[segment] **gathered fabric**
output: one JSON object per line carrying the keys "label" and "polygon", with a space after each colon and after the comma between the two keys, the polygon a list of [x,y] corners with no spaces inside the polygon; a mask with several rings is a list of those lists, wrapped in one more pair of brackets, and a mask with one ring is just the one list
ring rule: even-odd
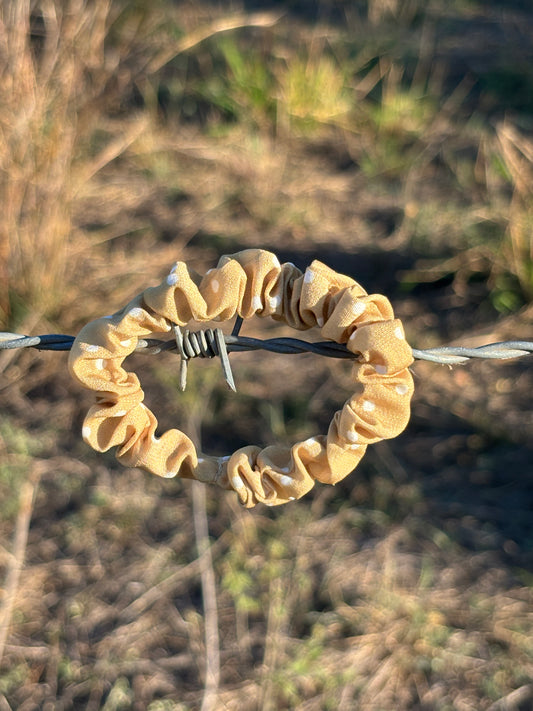
{"label": "gathered fabric", "polygon": [[[318,482],[334,484],[345,477],[357,466],[369,444],[397,436],[407,426],[414,383],[408,367],[414,361],[402,327],[386,297],[379,294],[369,295],[354,279],[337,273],[316,260],[303,273],[291,263],[281,264],[274,254],[261,249],[248,249],[220,259],[217,267],[200,276],[179,260],[159,286],[147,288],[117,313],[88,323],[76,337],[69,358],[69,370],[76,381],[95,393],[95,402],[85,418],[81,435],[94,450],[101,452],[117,447],[116,458],[127,467],[140,467],[158,476],[191,478],[234,490],[245,508],[258,504],[277,505],[302,497]],[[198,452],[192,440],[176,428],[157,436],[157,418],[143,403],[144,395],[137,375],[124,369],[123,361],[135,350],[138,340],[155,334],[172,332],[173,326],[188,326],[193,322],[226,321],[238,316],[247,319],[253,316],[272,318],[298,330],[318,328],[323,339],[343,344],[355,355],[350,384],[351,396],[334,415],[326,434],[320,434],[290,446],[246,446],[227,456],[218,457]]]}

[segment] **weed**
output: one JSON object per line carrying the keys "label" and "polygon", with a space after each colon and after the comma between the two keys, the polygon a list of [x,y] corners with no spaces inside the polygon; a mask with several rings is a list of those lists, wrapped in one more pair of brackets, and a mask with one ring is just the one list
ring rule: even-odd
{"label": "weed", "polygon": [[224,92],[214,90],[211,95],[223,109],[232,113],[238,122],[267,127],[275,122],[274,78],[272,73],[272,69],[267,58],[256,50],[249,48],[243,51],[233,39],[227,38],[220,42],[218,47],[229,69],[227,76],[228,84],[225,94],[228,98],[224,99]]}
{"label": "weed", "polygon": [[11,691],[27,682],[30,672],[26,664],[21,663],[4,673],[0,679],[0,694],[9,695]]}
{"label": "weed", "polygon": [[353,104],[353,100],[346,71],[331,57],[324,53],[317,56],[289,58],[284,67],[278,70],[277,77],[279,85],[278,104],[278,121],[294,132],[308,134],[324,124],[346,125]]}
{"label": "weed", "polygon": [[118,711],[131,708],[131,704],[133,699],[133,693],[127,679],[121,676],[114,684],[109,693],[105,702],[102,707],[102,711]]}
{"label": "weed", "polygon": [[35,457],[42,451],[43,445],[37,438],[33,437],[26,431],[15,426],[8,420],[4,420],[0,425],[0,475],[0,496],[2,517],[7,520],[12,519],[18,511],[20,486],[29,477],[29,470]]}

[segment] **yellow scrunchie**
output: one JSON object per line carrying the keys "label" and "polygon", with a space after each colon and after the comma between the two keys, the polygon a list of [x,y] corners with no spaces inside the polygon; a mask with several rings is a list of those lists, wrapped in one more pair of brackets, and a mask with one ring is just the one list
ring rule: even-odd
{"label": "yellow scrunchie", "polygon": [[[82,385],[96,392],[96,401],[85,418],[82,436],[98,452],[118,446],[117,459],[126,466],[143,468],[159,476],[193,478],[235,490],[243,506],[252,507],[258,502],[276,506],[301,497],[313,487],[315,480],[333,485],[354,469],[371,443],[398,435],[408,423],[413,384],[408,368],[413,360],[400,320],[394,319],[390,302],[382,295],[369,295],[353,279],[337,273],[315,260],[304,274],[291,263],[280,264],[274,253],[252,248],[220,259],[216,268],[201,276],[191,271],[184,262],[177,262],[166,279],[158,287],[148,288],[115,315],[89,322],[76,337],[69,358],[70,373]],[[227,458],[198,454],[191,439],[175,428],[156,438],[157,418],[143,403],[144,395],[137,376],[121,367],[124,359],[134,351],[139,338],[170,331],[174,324],[184,326],[190,322],[227,321],[238,315],[245,319],[255,315],[286,322],[290,327],[300,330],[320,327],[322,338],[341,343],[358,356],[353,369],[354,393],[334,416],[327,433],[287,447],[275,445],[267,447],[246,446]]]}

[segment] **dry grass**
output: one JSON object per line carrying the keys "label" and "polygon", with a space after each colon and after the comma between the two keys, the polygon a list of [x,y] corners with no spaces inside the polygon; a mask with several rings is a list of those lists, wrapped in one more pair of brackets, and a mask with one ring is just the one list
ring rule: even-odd
{"label": "dry grass", "polygon": [[0,245],[2,260],[2,284],[0,298],[0,313],[4,321],[13,314],[12,299],[20,299],[27,308],[45,313],[57,307],[68,267],[68,249],[72,227],[72,203],[78,184],[76,158],[83,138],[91,134],[101,87],[112,71],[110,66],[104,74],[104,45],[110,2],[83,3],[77,0],[62,4],[47,2],[32,4],[28,1],[4,5],[0,17],[0,39],[3,57],[0,78],[0,92],[2,107],[0,131],[0,193],[3,211]]}
{"label": "dry grass", "polygon": [[[177,55],[216,34],[247,25],[268,26],[276,21],[276,15],[263,14],[251,15],[241,14],[207,24],[178,42],[169,35],[165,43],[160,26],[164,21],[155,12],[152,17],[140,8],[109,0],[69,0],[65,3],[44,0],[36,3],[24,0],[0,9],[0,177],[0,199],[3,206],[3,217],[0,232],[0,320],[6,323],[19,321],[29,311],[55,316],[64,304],[82,252],[91,250],[95,244],[76,224],[75,218],[80,202],[91,189],[90,181],[105,167],[122,155],[147,128],[147,115],[129,117],[114,125],[108,121],[109,113],[115,111],[135,80],[146,83],[151,75]],[[138,68],[131,66],[131,54],[152,51],[149,64],[140,78]],[[157,30],[165,46],[163,50],[153,33]]]}
{"label": "dry grass", "polygon": [[503,159],[510,176],[513,189],[513,196],[511,201],[508,219],[508,248],[504,256],[509,260],[524,292],[530,300],[533,296],[533,188],[533,141],[519,132],[510,122],[506,122],[498,127],[497,133]]}
{"label": "dry grass", "polygon": [[[271,248],[302,266],[315,257],[391,296],[415,346],[455,340],[531,337],[531,180],[533,152],[527,117],[496,113],[473,70],[487,63],[484,39],[458,47],[450,17],[470,36],[482,10],[379,0],[343,8],[323,0],[313,21],[306,13],[255,13],[236,2],[233,15],[210,3],[123,3],[110,0],[7,2],[0,10],[0,194],[4,213],[0,230],[0,321],[35,332],[77,328],[89,319],[120,307],[134,294],[156,282],[173,261],[184,256],[199,270],[212,265],[220,254],[251,246]],[[3,418],[0,424],[0,564],[2,579],[0,709],[215,710],[323,709],[476,711],[530,708],[533,692],[531,541],[531,378],[526,364],[487,364],[451,371],[418,364],[413,422],[401,440],[371,448],[355,473],[336,488],[319,487],[302,501],[278,510],[241,511],[231,495],[174,481],[156,481],[86,450],[78,435],[88,400],[64,380],[64,355],[11,352],[0,357]],[[348,392],[344,365],[243,354],[233,356],[238,393],[230,398],[218,381],[218,366],[192,364],[187,393],[177,396],[178,373],[172,358],[134,362],[162,428],[185,427],[211,451],[224,454],[249,442],[294,441],[323,430]],[[504,27],[519,34],[509,51],[520,50],[521,28],[532,20],[526,11]],[[245,324],[246,333],[259,335],[273,324]]]}

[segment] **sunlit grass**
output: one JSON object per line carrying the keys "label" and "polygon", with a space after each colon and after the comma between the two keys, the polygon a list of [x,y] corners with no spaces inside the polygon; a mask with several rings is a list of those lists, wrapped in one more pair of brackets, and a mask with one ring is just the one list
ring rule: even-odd
{"label": "sunlit grass", "polygon": [[533,297],[533,145],[533,141],[526,136],[521,134],[509,121],[499,126],[497,132],[502,159],[505,165],[513,191],[508,214],[507,239],[504,251],[504,256],[510,265],[512,273],[517,277],[524,295],[530,301]]}
{"label": "sunlit grass", "polygon": [[349,114],[353,106],[353,93],[350,89],[349,79],[346,70],[328,55],[320,53],[316,56],[290,58],[278,74],[279,88],[279,96],[278,121],[287,123],[292,130],[308,132],[325,124],[338,125],[347,125]]}
{"label": "sunlit grass", "polygon": [[[72,227],[71,217],[78,167],[76,160],[81,138],[91,127],[99,91],[93,90],[96,76],[104,67],[103,47],[111,4],[102,0],[94,4],[73,3],[32,7],[28,1],[4,7],[0,17],[0,34],[10,61],[4,65],[0,78],[0,90],[2,109],[0,121],[0,199],[4,208],[0,234],[0,250],[3,271],[0,290],[0,317],[5,321],[11,317],[11,299],[15,296],[24,301],[26,309],[44,313],[56,309],[62,298],[62,283],[68,271],[68,249]],[[97,84],[106,80],[99,76]]]}

